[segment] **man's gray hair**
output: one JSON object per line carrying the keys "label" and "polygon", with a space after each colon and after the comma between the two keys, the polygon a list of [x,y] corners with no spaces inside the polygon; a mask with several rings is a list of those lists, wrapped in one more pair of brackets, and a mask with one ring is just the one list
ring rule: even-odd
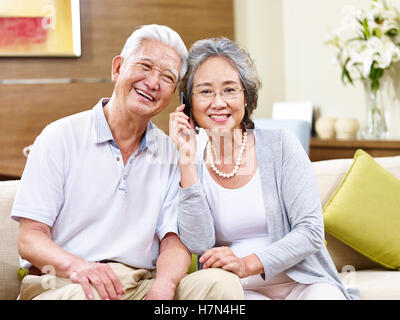
{"label": "man's gray hair", "polygon": [[186,47],[183,41],[177,32],[166,26],[154,24],[144,25],[135,30],[126,41],[124,46],[120,54],[122,57],[126,58],[139,47],[142,41],[147,40],[152,40],[159,41],[167,45],[176,50],[181,59],[182,66],[179,75],[179,79],[182,79],[187,69],[187,62],[188,52]]}
{"label": "man's gray hair", "polygon": [[233,41],[224,37],[219,38],[212,38],[199,40],[193,44],[189,52],[188,63],[188,71],[180,86],[180,91],[183,91],[187,97],[186,106],[191,113],[191,97],[195,73],[201,64],[211,57],[223,57],[233,65],[238,72],[241,81],[244,88],[244,92],[246,100],[245,113],[244,118],[242,123],[245,128],[254,129],[254,123],[250,118],[252,113],[257,106],[258,98],[258,92],[261,87],[261,83],[258,77],[254,62],[247,51],[241,48]]}

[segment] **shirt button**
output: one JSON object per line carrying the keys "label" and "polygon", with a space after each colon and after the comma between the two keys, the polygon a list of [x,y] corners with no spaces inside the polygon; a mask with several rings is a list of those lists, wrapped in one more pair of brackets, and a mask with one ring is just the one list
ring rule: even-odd
{"label": "shirt button", "polygon": [[116,157],[116,160],[119,161],[120,161],[120,157]]}

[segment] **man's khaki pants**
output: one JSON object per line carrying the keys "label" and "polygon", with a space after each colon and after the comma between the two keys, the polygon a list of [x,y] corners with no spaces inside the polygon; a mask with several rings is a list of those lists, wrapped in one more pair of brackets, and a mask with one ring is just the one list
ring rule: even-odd
{"label": "man's khaki pants", "polygon": [[[180,282],[177,288],[175,296],[175,300],[227,300],[244,299],[243,289],[239,278],[234,274],[218,268],[210,268],[201,270],[190,274],[184,277]],[[29,275],[25,276],[21,284],[21,289],[19,299],[24,300],[40,299],[41,300],[82,300],[87,299],[80,284],[71,282],[69,279],[59,278],[48,274],[40,276]],[[143,269],[135,269],[123,264],[111,262],[109,264],[121,281],[125,293],[123,297],[124,300],[137,300],[144,299],[155,278],[155,271]],[[92,285],[92,291],[96,299],[101,299]]]}

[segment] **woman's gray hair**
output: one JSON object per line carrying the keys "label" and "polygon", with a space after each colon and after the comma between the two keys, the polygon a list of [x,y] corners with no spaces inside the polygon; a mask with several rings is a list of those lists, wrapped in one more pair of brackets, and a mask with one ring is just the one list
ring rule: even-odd
{"label": "woman's gray hair", "polygon": [[188,64],[188,70],[180,85],[180,91],[184,92],[186,98],[186,107],[187,113],[192,114],[192,106],[191,101],[194,78],[195,73],[201,64],[211,57],[222,57],[226,59],[236,68],[243,86],[246,100],[245,113],[242,123],[243,128],[250,129],[254,129],[254,123],[250,118],[252,113],[257,106],[258,98],[258,92],[261,87],[261,83],[258,77],[254,62],[247,51],[241,48],[232,40],[223,37],[221,38],[212,38],[200,40],[194,43],[189,51]]}
{"label": "woman's gray hair", "polygon": [[177,32],[166,26],[154,24],[144,25],[135,30],[126,41],[124,46],[120,54],[122,57],[126,58],[139,47],[142,41],[147,40],[152,40],[159,41],[171,47],[176,50],[181,59],[181,69],[179,73],[179,79],[182,79],[187,69],[187,62],[188,52],[186,47],[183,41]]}

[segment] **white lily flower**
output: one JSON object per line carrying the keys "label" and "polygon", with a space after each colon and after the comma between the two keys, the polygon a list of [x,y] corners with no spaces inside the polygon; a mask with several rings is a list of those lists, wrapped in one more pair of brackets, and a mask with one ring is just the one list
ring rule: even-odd
{"label": "white lily flower", "polygon": [[363,65],[362,74],[364,78],[367,78],[369,75],[373,61],[373,59],[372,55],[370,51],[366,50],[363,55],[362,62]]}
{"label": "white lily flower", "polygon": [[[347,81],[347,75],[352,79],[374,77],[377,73],[371,74],[371,67],[385,69],[389,68],[395,62],[400,61],[400,14],[394,9],[385,6],[382,0],[370,1],[370,10],[364,10],[356,8],[353,6],[345,6],[342,11],[343,18],[339,27],[326,38],[326,43],[333,45],[338,49],[337,61],[347,74],[344,81]],[[375,81],[379,82],[380,72]]]}

